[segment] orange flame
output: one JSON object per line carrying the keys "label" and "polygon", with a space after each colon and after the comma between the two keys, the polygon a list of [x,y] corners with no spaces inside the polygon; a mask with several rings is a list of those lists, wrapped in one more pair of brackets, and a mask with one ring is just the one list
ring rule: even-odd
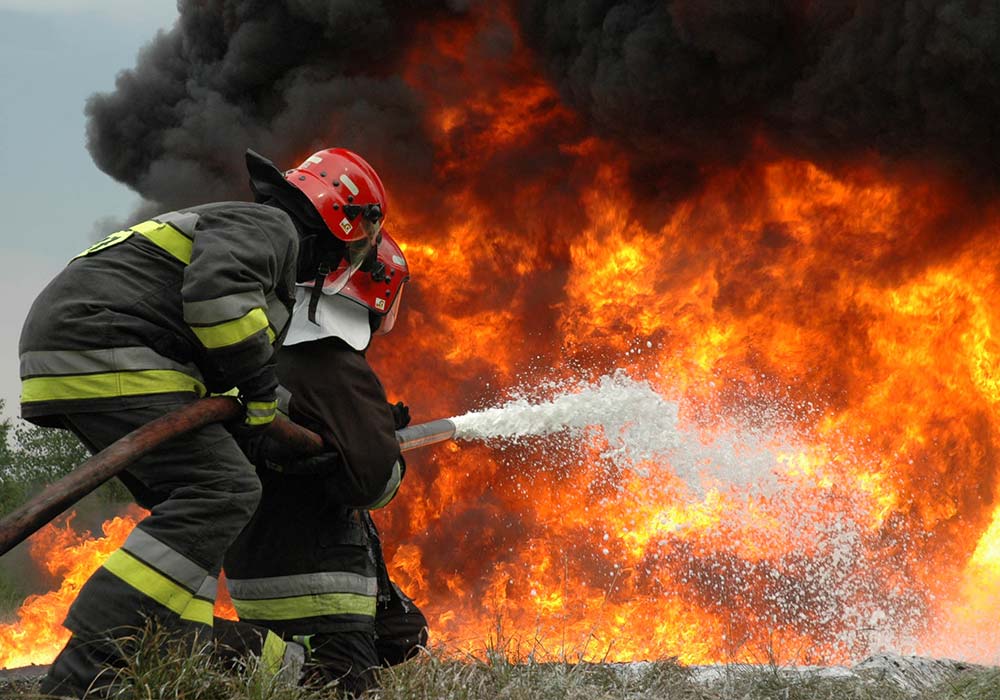
{"label": "orange flame", "polygon": [[34,560],[42,563],[49,574],[62,580],[59,589],[42,594],[29,596],[16,613],[16,622],[0,626],[0,668],[49,663],[67,641],[70,633],[60,625],[70,605],[86,580],[125,539],[144,512],[133,505],[125,515],[113,518],[102,525],[104,537],[97,539],[90,537],[90,532],[78,533],[71,526],[76,513],[70,515],[61,523],[50,523],[29,538],[29,552]]}
{"label": "orange flame", "polygon": [[[864,162],[824,165],[782,155],[779,144],[760,143],[734,167],[704,166],[685,187],[636,178],[627,148],[592,134],[541,74],[502,8],[482,3],[469,19],[426,23],[403,77],[425,98],[442,187],[429,192],[427,182],[394,183],[393,225],[414,275],[394,334],[374,342],[369,357],[395,398],[407,400],[418,423],[498,403],[525,386],[544,399],[543,383],[591,381],[619,370],[677,405],[680,448],[671,455],[624,465],[607,456],[609,436],[593,431],[578,439],[534,438],[511,444],[454,443],[412,454],[399,498],[378,515],[392,575],[427,613],[433,640],[479,653],[491,634],[531,646],[536,658],[633,660],[675,656],[686,662],[841,662],[883,649],[997,662],[1000,644],[991,619],[1000,595],[1000,495],[995,466],[1000,449],[1000,285],[1000,211],[931,171]],[[5,638],[6,665],[51,657],[22,650],[35,631]]]}
{"label": "orange flame", "polygon": [[[83,584],[111,553],[120,547],[135,526],[148,512],[131,504],[122,515],[113,518],[102,524],[103,537],[94,538],[89,531],[76,532],[73,527],[75,513],[45,526],[28,539],[30,557],[42,565],[51,576],[62,581],[58,589],[28,597],[15,614],[16,622],[0,625],[0,668],[13,668],[33,664],[46,664],[51,662],[69,638],[69,631],[62,627],[62,621]],[[231,619],[237,618],[222,579],[218,594],[215,616]]]}
{"label": "orange flame", "polygon": [[[506,635],[540,641],[550,657],[634,659],[674,655],[688,662],[784,660],[833,663],[885,648],[996,660],[1000,645],[982,632],[997,588],[994,521],[997,376],[996,207],[976,202],[929,170],[917,175],[861,163],[837,171],[783,156],[769,143],[738,167],[703,172],[688,194],[660,204],[628,186],[629,159],[617,145],[588,135],[543,82],[512,28],[509,52],[492,67],[476,63],[484,37],[505,22],[504,9],[481,10],[478,23],[433,27],[411,58],[408,80],[428,98],[449,189],[435,194],[436,222],[425,224],[419,210],[404,211],[396,220],[414,272],[412,305],[392,342],[373,346],[371,360],[420,419],[454,414],[502,399],[511,390],[553,380],[591,379],[621,368],[679,405],[681,429],[711,445],[757,430],[764,467],[753,467],[753,454],[718,463],[707,457],[694,477],[671,458],[623,469],[603,459],[599,437],[569,445],[536,440],[496,449],[462,444],[414,458],[400,500],[381,515],[394,573],[428,613],[436,639],[476,649],[500,620]],[[531,160],[562,158],[558,179]],[[431,77],[444,74],[462,91],[437,90]],[[733,475],[748,465],[759,470],[750,482]],[[490,173],[494,163],[524,166]]]}

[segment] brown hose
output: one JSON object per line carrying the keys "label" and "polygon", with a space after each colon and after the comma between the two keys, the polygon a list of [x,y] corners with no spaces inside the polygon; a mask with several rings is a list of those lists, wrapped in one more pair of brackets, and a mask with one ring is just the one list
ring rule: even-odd
{"label": "brown hose", "polygon": [[[86,495],[123,470],[130,464],[168,440],[212,423],[233,420],[241,415],[243,409],[235,399],[227,397],[213,397],[199,400],[162,416],[128,434],[92,456],[66,476],[47,486],[43,491],[0,521],[0,556],[7,552]],[[268,433],[300,454],[314,454],[323,450],[322,440],[318,435],[278,416],[268,429]]]}
{"label": "brown hose", "polygon": [[[135,430],[89,458],[66,476],[47,486],[43,491],[0,521],[0,557],[96,488],[166,441],[212,423],[234,420],[242,414],[243,409],[235,399],[228,397],[213,397],[199,400],[168,413]],[[303,456],[317,454],[325,448],[319,435],[278,415],[267,430],[267,435],[280,443],[288,455]],[[397,433],[402,452],[449,439],[454,436],[455,426],[450,420],[440,420],[405,428]]]}

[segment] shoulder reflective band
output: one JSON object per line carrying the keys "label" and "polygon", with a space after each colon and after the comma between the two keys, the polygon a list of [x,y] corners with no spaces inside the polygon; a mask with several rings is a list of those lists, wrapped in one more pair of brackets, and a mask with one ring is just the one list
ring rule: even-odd
{"label": "shoulder reflective band", "polygon": [[192,239],[187,236],[170,224],[150,220],[132,227],[133,230],[141,234],[184,264],[189,264],[192,256]]}
{"label": "shoulder reflective band", "polygon": [[192,239],[170,224],[153,220],[149,220],[136,225],[127,230],[118,231],[109,235],[77,255],[73,259],[91,255],[116,245],[126,240],[135,233],[139,233],[184,264],[190,263],[192,252]]}
{"label": "shoulder reflective band", "polygon": [[120,243],[130,237],[134,232],[130,230],[122,230],[110,234],[101,240],[86,249],[74,257],[73,260],[82,257],[90,255]]}

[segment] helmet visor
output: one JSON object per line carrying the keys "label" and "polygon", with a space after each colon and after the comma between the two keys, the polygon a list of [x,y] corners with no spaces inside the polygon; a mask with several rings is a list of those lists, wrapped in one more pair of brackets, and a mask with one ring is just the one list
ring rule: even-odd
{"label": "helmet visor", "polygon": [[390,332],[394,327],[398,314],[400,302],[405,284],[399,290],[388,311],[381,319],[379,326],[375,331],[373,335],[384,335]]}
{"label": "helmet visor", "polygon": [[345,220],[352,214],[354,215],[354,227],[359,225],[364,234],[360,239],[346,242],[344,260],[338,269],[328,275],[323,285],[323,293],[330,295],[339,293],[347,283],[352,275],[365,265],[374,263],[381,236],[382,215],[380,207],[376,204],[363,206],[344,206]]}

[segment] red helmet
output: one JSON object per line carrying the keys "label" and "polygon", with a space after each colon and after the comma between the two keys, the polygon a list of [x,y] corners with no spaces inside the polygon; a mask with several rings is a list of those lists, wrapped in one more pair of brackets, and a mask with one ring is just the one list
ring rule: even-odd
{"label": "red helmet", "polygon": [[346,244],[344,272],[335,280],[324,283],[324,290],[339,282],[341,288],[346,284],[351,274],[359,268],[378,241],[378,237],[386,215],[386,194],[383,184],[372,166],[354,152],[340,148],[331,148],[318,151],[310,156],[298,167],[285,172],[285,180],[304,193],[334,236]]}
{"label": "red helmet", "polygon": [[[409,271],[402,251],[386,230],[382,230],[376,256],[370,256],[368,263],[350,275],[346,284],[339,290],[339,294],[360,304],[380,318],[380,323],[374,334],[379,335],[391,332],[397,317],[403,286],[409,279]],[[343,261],[338,269],[328,275],[327,282],[341,273],[347,261]],[[329,288],[325,282],[323,291],[329,294]]]}

